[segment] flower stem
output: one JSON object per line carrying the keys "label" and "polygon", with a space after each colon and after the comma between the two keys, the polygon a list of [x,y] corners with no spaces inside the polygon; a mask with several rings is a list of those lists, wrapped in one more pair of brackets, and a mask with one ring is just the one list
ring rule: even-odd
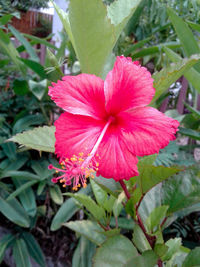
{"label": "flower stem", "polygon": [[126,185],[123,180],[120,180],[119,182],[122,188],[123,189],[126,196],[129,201],[130,198],[130,194],[126,186]]}

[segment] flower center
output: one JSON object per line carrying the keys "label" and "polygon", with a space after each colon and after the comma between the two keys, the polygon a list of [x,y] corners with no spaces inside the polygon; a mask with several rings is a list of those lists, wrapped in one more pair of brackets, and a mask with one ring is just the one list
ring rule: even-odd
{"label": "flower center", "polygon": [[83,155],[85,154],[81,151],[78,155],[74,155],[70,158],[65,158],[60,160],[60,162],[61,168],[57,168],[50,164],[48,168],[56,170],[56,173],[63,173],[60,176],[52,178],[52,182],[56,184],[59,180],[61,184],[62,183],[63,183],[63,187],[67,187],[65,186],[70,185],[73,183],[73,187],[72,189],[76,191],[81,185],[85,188],[87,185],[87,180],[89,177],[94,178],[94,174],[97,170],[98,172],[99,162],[94,159],[99,157],[100,156],[96,153],[101,142],[109,126],[115,119],[114,117],[110,116],[104,127],[101,132],[93,148],[89,154],[87,155]]}

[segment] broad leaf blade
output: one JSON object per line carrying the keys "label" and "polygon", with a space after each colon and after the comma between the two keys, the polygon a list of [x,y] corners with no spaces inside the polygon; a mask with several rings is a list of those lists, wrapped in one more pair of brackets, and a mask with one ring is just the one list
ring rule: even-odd
{"label": "broad leaf blade", "polygon": [[105,242],[101,245],[101,247],[97,249],[97,252],[93,260],[94,262],[94,267],[104,266],[111,267],[115,266],[116,267],[121,267],[126,266],[126,263],[134,256],[138,256],[138,253],[136,249],[132,243],[129,239],[121,235],[117,235],[110,238]]}
{"label": "broad leaf blade", "polygon": [[98,245],[100,245],[104,242],[106,238],[103,234],[103,229],[95,222],[87,220],[82,220],[80,221],[71,221],[67,223],[63,224],[65,226],[76,232],[81,235],[88,239],[92,242]]}
{"label": "broad leaf blade", "polygon": [[46,126],[42,126],[44,127],[40,127],[33,129],[35,130],[26,131],[20,134],[18,134],[9,139],[9,141],[17,142],[18,143],[23,146],[25,146],[29,148],[41,151],[50,152],[54,152],[55,150],[54,146],[55,142],[55,137],[54,135],[55,131],[55,127],[53,126],[50,127]]}

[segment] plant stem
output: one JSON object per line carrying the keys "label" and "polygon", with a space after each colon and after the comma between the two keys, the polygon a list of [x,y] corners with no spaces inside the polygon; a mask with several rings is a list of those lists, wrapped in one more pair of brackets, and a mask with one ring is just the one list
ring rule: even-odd
{"label": "plant stem", "polygon": [[[150,236],[147,232],[144,225],[138,212],[138,209],[142,200],[144,196],[145,195],[143,195],[138,204],[136,207],[136,218],[137,218],[136,220],[134,219],[141,229],[150,245],[153,251],[156,240],[156,237],[154,236]],[[126,185],[123,180],[120,180],[119,182],[128,200],[131,198],[129,197],[131,197],[129,192],[126,186]],[[158,259],[157,263],[158,265],[158,267],[163,267],[163,263],[161,259]]]}
{"label": "plant stem", "polygon": [[130,195],[129,191],[127,189],[126,185],[123,180],[120,180],[119,182],[121,186],[124,191],[127,198],[129,200],[131,196]]}

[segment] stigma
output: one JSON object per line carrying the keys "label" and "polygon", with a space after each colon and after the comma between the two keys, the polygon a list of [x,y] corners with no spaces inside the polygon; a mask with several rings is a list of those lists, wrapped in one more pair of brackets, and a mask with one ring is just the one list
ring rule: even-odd
{"label": "stigma", "polygon": [[58,175],[58,173],[62,174],[56,177],[52,178],[52,182],[55,183],[59,182],[63,184],[62,186],[65,187],[71,185],[72,185],[72,190],[77,191],[79,187],[81,187],[85,188],[87,185],[87,181],[89,177],[94,179],[94,173],[99,170],[98,169],[99,163],[94,159],[99,157],[98,154],[94,157],[89,154],[86,157],[82,151],[78,155],[74,155],[70,158],[66,158],[61,160],[60,163],[60,168],[54,167],[51,163],[48,168],[51,169],[49,170],[54,169]]}

